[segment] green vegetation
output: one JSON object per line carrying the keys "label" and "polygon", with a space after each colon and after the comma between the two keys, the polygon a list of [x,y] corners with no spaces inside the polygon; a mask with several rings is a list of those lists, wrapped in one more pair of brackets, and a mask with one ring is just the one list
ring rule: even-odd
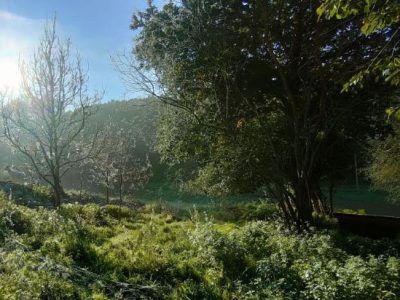
{"label": "green vegetation", "polygon": [[400,203],[391,201],[386,192],[373,190],[371,186],[367,184],[361,184],[358,190],[354,185],[342,185],[337,187],[334,192],[334,206],[335,210],[344,210],[348,209],[357,211],[362,210],[368,214],[379,215],[396,216],[400,217]]}
{"label": "green vegetation", "polygon": [[[264,199],[264,194],[242,194],[219,197],[208,195],[183,192],[171,182],[161,178],[153,177],[145,187],[134,194],[133,199],[148,204],[155,204],[159,203],[170,209],[176,210],[189,209],[194,206],[199,209],[212,210],[218,209],[227,206],[247,203],[259,198]],[[333,207],[335,211],[351,210],[355,211],[364,210],[366,214],[396,216],[400,217],[400,204],[396,201],[391,200],[387,193],[383,191],[374,189],[367,183],[361,183],[358,189],[354,184],[344,183],[335,187],[333,191]],[[322,187],[323,195],[328,195],[328,187],[325,183]]]}
{"label": "green vegetation", "polygon": [[372,56],[367,64],[363,66],[359,66],[361,70],[353,76],[344,86],[344,90],[348,90],[353,86],[362,86],[365,81],[366,77],[377,75],[383,77],[386,81],[395,86],[400,86],[400,75],[399,71],[400,65],[399,55],[396,51],[399,35],[398,27],[400,20],[399,14],[400,12],[400,4],[398,1],[386,0],[325,0],[317,10],[317,12],[321,17],[324,13],[327,18],[348,19],[352,17],[361,17],[362,21],[361,28],[362,33],[367,36],[378,34],[386,37],[385,42],[381,44],[381,50],[376,56]]}
{"label": "green vegetation", "polygon": [[235,212],[230,220],[221,220],[217,214],[204,214],[192,210],[190,218],[180,218],[165,211],[156,206],[146,206],[136,211],[125,207],[69,204],[61,206],[58,210],[32,209],[14,204],[2,196],[0,200],[1,254],[0,294],[7,299],[191,299],[397,299],[400,295],[400,241],[379,240],[375,241],[364,238],[343,235],[333,230],[312,231],[301,235],[283,225],[274,207],[269,203],[235,206]]}
{"label": "green vegetation", "polygon": [[[131,29],[138,30],[131,54],[119,56],[114,62],[128,86],[147,93],[147,99],[99,104],[100,95],[88,95],[87,78],[79,59],[70,58],[70,42],[58,40],[55,20],[48,24],[31,65],[21,64],[23,87],[17,97],[0,93],[3,137],[22,160],[15,167],[13,154],[9,160],[2,158],[2,174],[12,180],[0,183],[0,299],[344,299],[400,299],[400,234],[396,218],[380,218],[364,214],[400,215],[400,206],[383,202],[387,194],[395,201],[400,198],[399,130],[400,108],[398,104],[399,70],[399,5],[386,0],[346,0],[274,1],[200,0],[170,1],[159,8],[150,0],[146,9],[133,15]],[[371,239],[349,234],[354,231],[367,236],[382,236],[387,227],[391,238]],[[2,153],[9,149],[0,144]]]}
{"label": "green vegetation", "polygon": [[400,168],[398,157],[399,157],[399,130],[396,125],[396,132],[382,140],[375,140],[372,144],[372,162],[368,170],[374,186],[375,188],[384,190],[388,192],[392,200],[399,199],[400,193],[399,176],[398,176]]}
{"label": "green vegetation", "polygon": [[362,146],[370,138],[383,131],[385,113],[395,88],[371,77],[364,82],[365,89],[343,93],[343,86],[359,67],[371,63],[371,57],[391,52],[383,46],[393,30],[392,23],[383,24],[386,34],[374,34],[366,37],[362,29],[362,17],[349,18],[344,21],[334,18],[320,18],[317,13],[322,1],[236,1],[188,0],[181,3],[170,2],[160,9],[150,1],[147,9],[133,15],[131,28],[138,31],[133,47],[134,58],[126,63],[122,73],[127,81],[172,107],[167,111],[161,123],[158,149],[163,159],[180,170],[188,188],[205,194],[224,195],[252,192],[263,187],[279,202],[282,213],[289,222],[294,222],[300,228],[313,221],[313,213],[329,214],[332,210],[331,201],[322,195],[321,182],[326,179],[331,187],[348,175],[355,154],[361,156],[365,150]]}

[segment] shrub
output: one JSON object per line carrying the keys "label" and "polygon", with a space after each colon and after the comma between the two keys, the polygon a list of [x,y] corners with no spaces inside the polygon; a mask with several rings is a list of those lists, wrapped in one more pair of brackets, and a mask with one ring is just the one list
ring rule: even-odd
{"label": "shrub", "polygon": [[131,220],[136,216],[136,212],[133,210],[129,208],[121,206],[113,205],[106,205],[103,209],[107,215],[114,219],[120,220],[122,219]]}
{"label": "shrub", "polygon": [[51,189],[47,186],[35,184],[32,187],[32,193],[35,198],[38,198],[42,200],[49,200],[49,202],[53,198]]}

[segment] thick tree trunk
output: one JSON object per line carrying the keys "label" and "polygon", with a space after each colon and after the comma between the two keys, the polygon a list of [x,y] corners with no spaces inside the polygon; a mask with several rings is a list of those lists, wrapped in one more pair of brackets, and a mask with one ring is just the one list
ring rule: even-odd
{"label": "thick tree trunk", "polygon": [[302,230],[310,225],[314,224],[313,212],[321,214],[329,214],[330,210],[320,188],[319,179],[314,179],[318,177],[308,177],[297,178],[297,177],[291,181],[291,191],[287,192],[288,196],[286,197],[284,203],[280,206],[289,222],[294,223],[299,230]]}
{"label": "thick tree trunk", "polygon": [[[295,106],[288,110],[292,115],[291,120],[287,125],[288,129],[288,134],[291,138],[292,143],[291,162],[290,168],[293,169],[289,175],[289,184],[292,190],[292,210],[295,211],[295,223],[299,229],[314,224],[313,213],[324,214],[328,214],[330,210],[321,190],[320,183],[322,173],[318,162],[321,154],[321,143],[316,136],[319,131],[310,122],[309,115],[312,104],[311,100],[307,100],[304,105],[305,108],[300,116],[298,114],[298,110],[295,105],[295,101],[291,104]],[[324,125],[319,124],[320,127],[324,128]]]}
{"label": "thick tree trunk", "polygon": [[308,192],[305,182],[301,181],[299,182],[298,182],[294,188],[295,193],[294,198],[295,196],[295,201],[297,213],[297,216],[298,220],[296,220],[296,221],[299,226],[303,226],[308,224],[312,224],[313,219],[312,218],[313,206],[313,202]]}

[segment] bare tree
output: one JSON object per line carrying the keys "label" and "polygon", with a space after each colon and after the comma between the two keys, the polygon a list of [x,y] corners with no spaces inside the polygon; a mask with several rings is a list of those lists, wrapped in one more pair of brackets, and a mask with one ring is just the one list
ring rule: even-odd
{"label": "bare tree", "polygon": [[[9,144],[22,153],[27,159],[39,177],[50,185],[54,192],[54,205],[59,206],[64,195],[61,178],[76,164],[90,157],[91,151],[82,152],[78,142],[83,133],[87,120],[94,112],[93,106],[101,100],[101,94],[89,95],[87,85],[88,79],[87,72],[83,69],[79,55],[72,55],[71,40],[61,40],[56,32],[56,20],[54,19],[46,24],[43,37],[31,60],[27,62],[23,60],[20,61],[20,70],[22,79],[21,96],[16,99],[2,102],[2,119],[4,127],[4,135]],[[86,140],[87,146],[92,149],[97,137],[93,134],[91,139]]]}

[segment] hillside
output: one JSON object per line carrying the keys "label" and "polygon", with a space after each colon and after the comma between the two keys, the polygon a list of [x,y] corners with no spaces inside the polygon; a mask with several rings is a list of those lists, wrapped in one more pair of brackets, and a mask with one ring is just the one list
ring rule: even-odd
{"label": "hillside", "polygon": [[[149,153],[156,171],[159,163],[158,155],[154,153],[154,148],[156,141],[158,124],[162,113],[162,105],[158,102],[151,99],[134,99],[127,101],[112,101],[97,105],[94,109],[96,113],[88,120],[85,131],[89,133],[103,128],[112,122],[116,126],[122,128],[129,127],[131,133],[133,132],[141,153]],[[30,177],[24,156],[12,149],[2,141],[0,141],[0,181],[8,181],[6,180],[16,181],[21,183],[26,182],[30,183],[39,180],[34,174]],[[80,186],[80,172],[78,168],[73,168],[66,176],[63,180],[63,184],[68,188],[78,189]],[[27,176],[23,178],[17,175],[11,174],[4,169],[8,166],[11,166],[19,172],[25,172]],[[84,185],[94,191],[100,188],[92,183],[85,180]]]}

